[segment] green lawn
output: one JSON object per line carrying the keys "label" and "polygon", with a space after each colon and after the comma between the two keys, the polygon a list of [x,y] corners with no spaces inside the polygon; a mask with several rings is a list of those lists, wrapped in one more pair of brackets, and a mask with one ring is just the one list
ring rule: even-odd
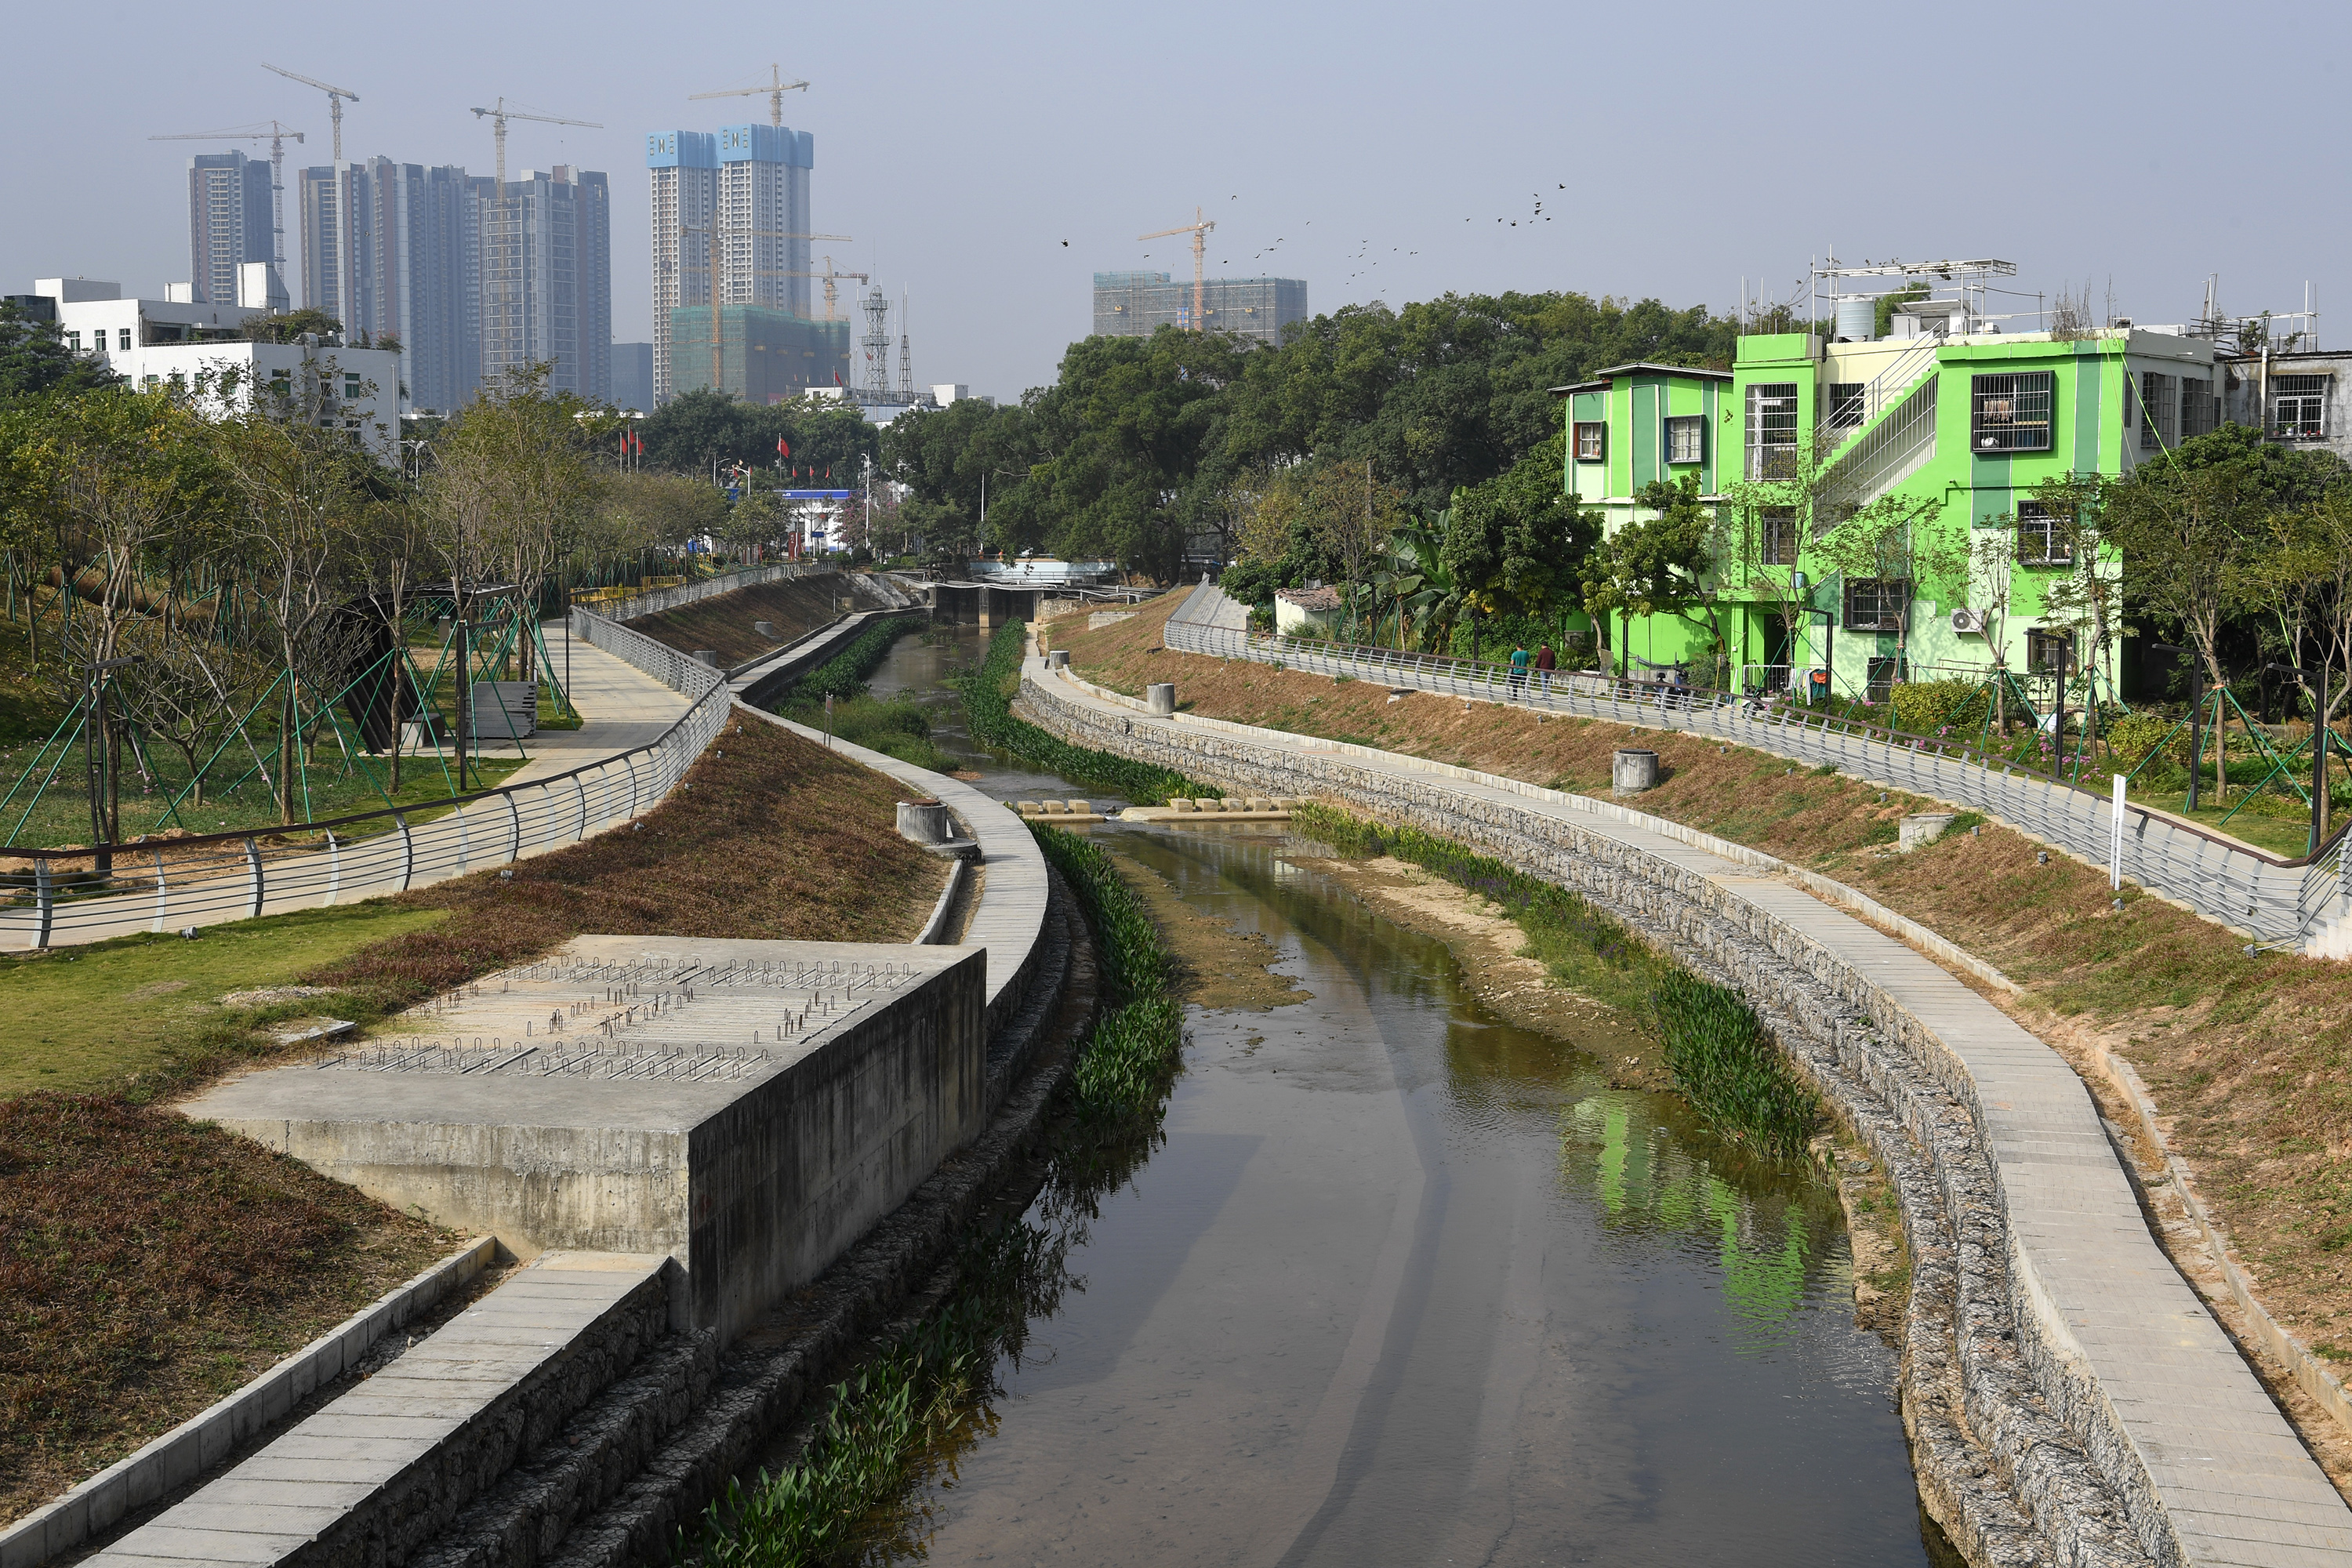
{"label": "green lawn", "polygon": [[173,936],[144,936],[31,955],[0,957],[0,1005],[16,1023],[0,1037],[0,1100],[43,1089],[69,1093],[108,1091],[168,1080],[196,1055],[235,1044],[245,1029],[269,1017],[315,1014],[319,1001],[291,1002],[260,1009],[224,1008],[217,1001],[224,994],[292,984],[297,976],[372,943],[446,920],[446,910],[409,909],[381,900],[206,928],[194,942]]}

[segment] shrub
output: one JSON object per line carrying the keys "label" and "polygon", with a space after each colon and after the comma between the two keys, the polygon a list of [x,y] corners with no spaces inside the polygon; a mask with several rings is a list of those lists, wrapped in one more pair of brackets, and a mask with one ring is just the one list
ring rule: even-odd
{"label": "shrub", "polygon": [[[2129,771],[2137,768],[2173,730],[2178,721],[2158,712],[2144,709],[2116,721],[2106,731],[2105,739],[2116,760]],[[2185,757],[2186,732],[2184,729],[2167,750],[2167,756],[2176,762]]]}
{"label": "shrub", "polygon": [[1990,710],[1990,692],[1980,684],[1960,679],[1900,684],[1892,690],[1893,727],[1910,733],[1933,736],[1946,730],[1982,730]]}

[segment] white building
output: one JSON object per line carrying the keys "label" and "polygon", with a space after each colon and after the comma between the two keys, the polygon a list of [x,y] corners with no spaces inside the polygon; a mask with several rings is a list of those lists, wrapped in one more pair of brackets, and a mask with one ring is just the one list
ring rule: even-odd
{"label": "white building", "polygon": [[[109,281],[47,278],[36,281],[34,292],[55,301],[58,321],[68,348],[100,359],[131,386],[142,389],[179,388],[199,395],[199,407],[250,407],[256,387],[272,388],[271,400],[325,427],[341,427],[388,461],[397,454],[401,354],[388,350],[354,349],[314,342],[286,344],[248,342],[241,329],[256,307],[197,304],[186,299],[123,299],[119,284]],[[266,285],[267,264],[247,264]],[[167,291],[184,296],[190,286],[174,283]]]}

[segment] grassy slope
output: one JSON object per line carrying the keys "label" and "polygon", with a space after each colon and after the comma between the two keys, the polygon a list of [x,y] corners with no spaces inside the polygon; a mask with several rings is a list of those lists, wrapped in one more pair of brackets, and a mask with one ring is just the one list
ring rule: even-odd
{"label": "grassy slope", "polygon": [[[839,611],[869,607],[866,600],[852,601],[851,589],[836,575],[751,585],[629,622],[630,627],[685,653],[711,648],[722,667],[731,668],[786,644],[832,621]],[[776,637],[761,637],[752,626],[755,620],[767,620],[776,627]]]}
{"label": "grassy slope", "polygon": [[[2105,873],[2055,854],[2038,865],[2036,843],[1993,825],[1902,857],[1892,850],[1901,816],[1936,804],[1790,766],[1765,754],[1644,730],[1637,742],[1660,752],[1663,784],[1642,799],[1643,809],[1765,850],[1850,884],[1995,963],[2028,988],[2013,1007],[2023,1023],[2066,1053],[2095,1038],[2137,1067],[2171,1125],[2171,1137],[2263,1284],[2265,1305],[2322,1353],[2352,1361],[2352,966],[2275,953],[2249,958],[2226,931],[2128,889],[2123,912],[2110,913]],[[1415,693],[1391,702],[1387,688],[1160,651],[1161,626],[1181,595],[1153,602],[1131,621],[1055,637],[1087,676],[1125,691],[1171,679],[1186,710],[1196,713],[1366,743],[1607,798],[1611,752],[1630,738],[1627,730]]]}

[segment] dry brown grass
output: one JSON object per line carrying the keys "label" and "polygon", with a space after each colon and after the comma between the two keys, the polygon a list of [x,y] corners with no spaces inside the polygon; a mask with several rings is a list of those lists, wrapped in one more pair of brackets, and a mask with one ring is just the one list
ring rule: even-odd
{"label": "dry brown grass", "polygon": [[103,1098],[38,1094],[0,1102],[0,1520],[12,1520],[224,1396],[455,1247],[457,1238],[245,1141],[170,1112]]}
{"label": "dry brown grass", "polygon": [[[837,574],[809,578],[754,584],[628,622],[630,627],[680,651],[714,650],[720,667],[732,668],[798,638],[835,619],[836,595],[843,610],[861,607],[864,602],[852,603],[849,586]],[[755,620],[770,621],[778,634],[772,638],[761,636],[752,626]]]}
{"label": "dry brown grass", "polygon": [[404,1005],[486,972],[527,961],[586,932],[788,940],[906,942],[919,932],[946,878],[945,864],[897,834],[894,805],[903,792],[894,781],[772,724],[738,721],[693,767],[679,788],[634,828],[620,828],[512,868],[510,877],[487,872],[403,896],[407,904],[451,910],[447,921],[377,943],[304,976],[309,983],[369,992],[387,1007]]}
{"label": "dry brown grass", "polygon": [[2322,1355],[2352,1359],[2352,965],[2280,954],[2246,957],[2240,938],[2173,905],[2127,890],[2123,911],[2111,913],[2105,873],[2054,852],[2039,865],[2035,842],[1992,824],[1905,857],[1893,849],[1899,817],[1938,804],[1801,769],[1768,755],[1683,736],[1554,718],[1418,693],[1391,700],[1387,688],[1163,651],[1161,625],[1182,595],[1171,595],[1111,627],[1056,635],[1087,678],[1134,693],[1149,681],[1174,680],[1181,706],[1190,712],[1370,744],[1606,798],[1610,752],[1631,740],[1660,752],[1663,784],[1642,798],[1642,809],[1767,851],[1854,887],[2000,967],[2027,989],[2007,1006],[2047,1037],[2092,1035],[2138,1069],[2168,1124],[2168,1135],[2262,1286],[2266,1307]]}

